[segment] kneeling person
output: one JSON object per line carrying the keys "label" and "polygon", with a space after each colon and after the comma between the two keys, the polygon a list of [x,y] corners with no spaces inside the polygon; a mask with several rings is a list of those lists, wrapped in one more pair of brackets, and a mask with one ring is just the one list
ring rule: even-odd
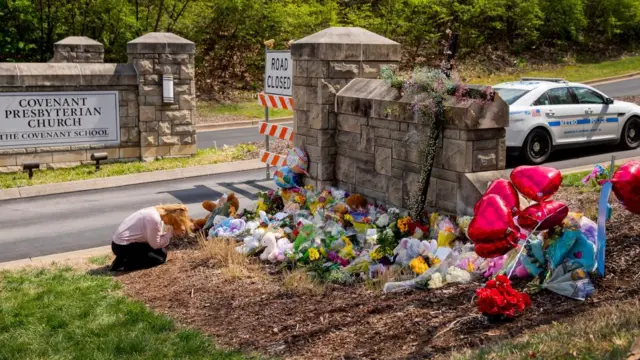
{"label": "kneeling person", "polygon": [[156,266],[166,262],[167,252],[165,248],[174,235],[180,236],[191,229],[187,206],[180,204],[175,205],[163,205],[141,209],[128,217],[121,223],[112,239],[112,251],[116,257],[111,266],[112,271],[143,269]]}

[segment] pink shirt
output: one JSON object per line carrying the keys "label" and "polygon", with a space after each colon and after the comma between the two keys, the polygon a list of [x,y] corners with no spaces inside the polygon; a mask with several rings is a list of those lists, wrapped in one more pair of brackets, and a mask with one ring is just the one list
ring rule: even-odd
{"label": "pink shirt", "polygon": [[126,218],[120,225],[112,238],[113,242],[120,245],[125,245],[137,242],[147,242],[152,248],[157,249],[166,247],[173,235],[172,228],[166,225],[166,230],[159,213],[155,207],[148,207],[138,211]]}

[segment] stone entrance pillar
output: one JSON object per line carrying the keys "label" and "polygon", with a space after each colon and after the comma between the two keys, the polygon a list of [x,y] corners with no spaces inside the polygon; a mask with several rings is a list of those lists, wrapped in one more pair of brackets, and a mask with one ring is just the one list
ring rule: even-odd
{"label": "stone entrance pillar", "polygon": [[[336,184],[335,173],[337,145],[336,140],[336,129],[341,126],[335,108],[336,93],[354,78],[376,78],[382,66],[397,66],[401,57],[401,49],[400,44],[364,29],[353,27],[334,27],[326,29],[292,43],[294,118],[295,145],[305,149],[309,156],[310,164],[309,175],[305,183],[320,187]],[[374,155],[374,131],[365,122],[362,126],[360,144],[362,153]]]}
{"label": "stone entrance pillar", "polygon": [[[139,109],[134,109],[139,112],[141,155],[142,159],[154,159],[160,157],[193,155],[196,151],[195,106],[194,56],[195,50],[195,43],[171,33],[148,33],[128,43],[127,48],[129,63],[133,63],[138,75],[138,99]],[[174,102],[168,104],[163,102],[163,75],[173,75]]]}
{"label": "stone entrance pillar", "polygon": [[104,44],[84,36],[70,36],[54,44],[54,57],[49,61],[55,63],[104,63]]}

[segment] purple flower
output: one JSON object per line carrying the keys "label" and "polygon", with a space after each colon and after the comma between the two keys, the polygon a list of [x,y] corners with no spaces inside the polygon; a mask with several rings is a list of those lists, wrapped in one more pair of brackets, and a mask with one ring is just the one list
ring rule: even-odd
{"label": "purple flower", "polygon": [[349,261],[339,256],[336,252],[332,251],[329,251],[327,254],[327,258],[331,261],[335,263],[337,263],[344,267],[348,265],[349,265]]}

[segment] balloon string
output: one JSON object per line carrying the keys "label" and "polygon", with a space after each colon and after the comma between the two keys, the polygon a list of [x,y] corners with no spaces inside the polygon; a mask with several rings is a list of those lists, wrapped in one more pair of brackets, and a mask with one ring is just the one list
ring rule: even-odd
{"label": "balloon string", "polygon": [[556,213],[560,211],[560,208],[552,213],[546,216],[545,218],[538,222],[537,226],[532,230],[526,238],[524,243],[521,248],[513,263],[513,265],[507,276],[508,279],[510,279],[512,274],[516,267],[517,263],[520,258],[525,247],[528,243],[530,239],[532,234],[534,234],[543,222],[550,217]]}

